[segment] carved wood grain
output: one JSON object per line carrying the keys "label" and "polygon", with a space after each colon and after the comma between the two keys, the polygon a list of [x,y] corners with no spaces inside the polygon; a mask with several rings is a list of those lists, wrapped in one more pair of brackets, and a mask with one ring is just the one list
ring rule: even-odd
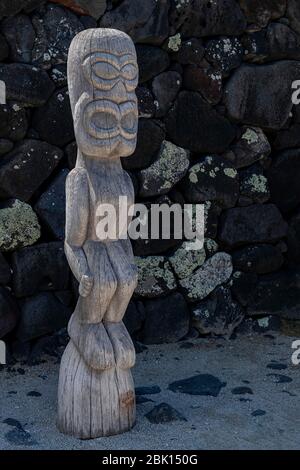
{"label": "carved wood grain", "polygon": [[98,205],[108,203],[113,204],[118,214],[119,196],[127,196],[129,203],[133,203],[134,193],[131,180],[121,166],[120,157],[132,155],[136,144],[137,122],[137,102],[135,93],[138,77],[135,48],[130,38],[120,31],[99,28],[82,31],[73,39],[68,55],[68,84],[78,150],[76,166],[68,175],[66,185],[66,225],[65,252],[71,269],[79,284],[79,299],[68,326],[70,341],[61,360],[58,391],[58,414],[57,425],[61,432],[83,439],[112,435],[129,430],[135,423],[135,397],[131,369],[135,362],[135,350],[130,337],[122,321],[126,309],[137,283],[137,273],[129,240],[111,240],[99,239],[96,230]]}

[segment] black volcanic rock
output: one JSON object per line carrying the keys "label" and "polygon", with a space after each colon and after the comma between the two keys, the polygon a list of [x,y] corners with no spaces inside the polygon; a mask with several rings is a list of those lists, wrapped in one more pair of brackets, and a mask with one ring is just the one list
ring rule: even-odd
{"label": "black volcanic rock", "polygon": [[28,201],[34,193],[45,180],[52,172],[59,162],[63,155],[62,150],[45,142],[29,139],[21,142],[8,154],[1,158],[0,163],[0,198],[4,199],[14,197],[24,201]]}
{"label": "black volcanic rock", "polygon": [[232,247],[244,244],[251,243],[274,242],[286,236],[288,227],[277,207],[273,204],[256,204],[245,207],[239,207],[228,209],[222,216],[222,221],[219,236],[220,240],[227,245]]}
{"label": "black volcanic rock", "polygon": [[179,95],[174,105],[169,112],[166,118],[166,129],[173,142],[182,147],[190,150],[194,152],[205,153],[220,153],[225,150],[233,140],[235,136],[235,129],[231,123],[224,117],[219,114],[215,109],[203,100],[199,93],[193,92],[182,91]]}

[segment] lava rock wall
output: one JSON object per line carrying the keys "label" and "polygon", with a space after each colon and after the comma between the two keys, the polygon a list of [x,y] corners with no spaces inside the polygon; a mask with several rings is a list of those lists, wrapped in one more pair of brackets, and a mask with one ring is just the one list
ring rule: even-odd
{"label": "lava rock wall", "polygon": [[76,161],[76,148],[67,85],[66,63],[69,45],[75,35],[86,28],[105,27],[117,28],[129,34],[136,44],[140,75],[137,91],[140,117],[137,148],[133,156],[122,162],[134,182],[137,201],[147,203],[203,203],[205,207],[205,244],[202,250],[190,251],[185,240],[138,240],[133,243],[139,274],[139,283],[125,317],[126,325],[135,339],[146,344],[175,341],[204,334],[230,336],[236,331],[263,330],[289,321],[299,324],[300,316],[300,107],[292,104],[292,83],[300,78],[300,4],[297,0],[57,0],[51,3],[40,0],[2,0],[0,7],[0,79],[6,83],[6,104],[0,104],[0,335],[9,345],[12,357],[25,353],[30,357],[43,348],[49,349],[61,341],[77,295],[77,286],[72,277],[63,252],[65,205],[64,180]]}

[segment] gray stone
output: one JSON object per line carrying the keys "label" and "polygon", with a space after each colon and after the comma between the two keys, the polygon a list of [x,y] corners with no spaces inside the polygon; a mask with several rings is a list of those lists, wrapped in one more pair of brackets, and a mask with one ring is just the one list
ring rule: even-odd
{"label": "gray stone", "polygon": [[50,184],[46,190],[40,197],[34,208],[40,219],[45,225],[54,237],[59,240],[63,240],[65,235],[65,186],[66,178],[69,172],[67,169],[62,169],[60,172]]}
{"label": "gray stone", "polygon": [[240,7],[241,7],[249,23],[253,23],[255,26],[260,28],[266,26],[270,20],[277,19],[283,16],[286,10],[287,0],[239,0]]}
{"label": "gray stone", "polygon": [[8,104],[0,104],[0,137],[3,138],[8,139],[14,142],[21,140],[25,137],[28,127],[29,123],[28,116],[26,111],[23,107],[16,103],[11,102]]}
{"label": "gray stone", "polygon": [[[183,235],[181,232],[180,227],[176,229],[174,221],[174,217],[170,217],[170,227],[166,224],[156,224],[155,230],[158,232],[156,237],[151,237],[151,226],[154,221],[155,224],[155,217],[157,217],[158,211],[153,209],[163,209],[167,205],[171,207],[173,203],[167,195],[163,195],[153,201],[156,206],[152,206],[151,203],[146,203],[147,213],[147,223],[146,227],[148,238],[138,238],[137,240],[133,240],[133,249],[135,255],[140,256],[154,255],[163,253],[181,244],[183,240]],[[178,206],[172,209],[178,210],[177,214],[182,213],[181,208]],[[169,232],[166,236],[167,229],[170,228]],[[163,229],[165,229],[165,233],[164,233]]]}
{"label": "gray stone", "polygon": [[1,22],[1,31],[4,35],[9,45],[9,57],[12,62],[32,63],[32,51],[35,39],[35,32],[33,27],[29,16],[24,14],[19,14],[19,15],[7,18]]}
{"label": "gray stone", "polygon": [[260,277],[248,300],[247,311],[248,315],[277,315],[281,318],[292,320],[300,320],[300,272],[298,267],[297,269],[282,270],[277,273],[269,274]]}
{"label": "gray stone", "polygon": [[221,230],[219,236],[220,240],[230,247],[251,243],[274,242],[286,236],[288,227],[277,207],[273,204],[267,204],[263,205],[257,204],[246,207],[239,207],[228,209],[222,216]]}
{"label": "gray stone", "polygon": [[173,382],[167,388],[176,393],[185,393],[191,395],[210,396],[217,397],[221,391],[227,384],[226,382],[222,382],[216,377],[210,374],[199,374],[185,379]]}
{"label": "gray stone", "polygon": [[1,34],[0,35],[0,59],[1,61],[7,58],[9,54],[9,46],[7,42],[5,37]]}
{"label": "gray stone", "polygon": [[70,104],[69,95],[67,88],[56,90],[46,104],[35,110],[33,117],[32,124],[33,128],[37,131],[40,139],[50,143],[51,145],[63,146],[74,140],[74,133],[73,122]]}
{"label": "gray stone", "polygon": [[186,201],[194,203],[199,203],[207,201],[217,201],[221,207],[226,208],[233,207],[237,200],[239,192],[239,181],[238,174],[233,165],[226,160],[218,156],[206,156],[190,168],[182,183],[182,190]]}
{"label": "gray stone", "polygon": [[138,101],[138,108],[139,118],[149,118],[154,117],[154,116],[156,112],[156,107],[154,103],[154,99],[153,96],[151,92],[148,88],[144,87],[137,87],[136,89],[136,93]]}
{"label": "gray stone", "polygon": [[0,80],[4,81],[6,85],[6,96],[7,100],[16,101],[25,105],[26,106],[41,106],[48,100],[54,89],[54,85],[48,76],[46,72],[38,68],[27,64],[14,63],[10,64],[0,64]]}
{"label": "gray stone", "polygon": [[256,417],[266,415],[266,411],[259,409],[255,410],[251,413],[251,416]]}
{"label": "gray stone", "polygon": [[243,65],[237,69],[227,83],[225,91],[225,103],[227,107],[229,116],[233,119],[249,125],[257,126],[263,128],[277,130],[281,129],[287,121],[291,112],[293,104],[291,98],[292,83],[299,78],[300,72],[300,63],[293,61],[280,61],[269,65]]}
{"label": "gray stone", "polygon": [[157,385],[152,385],[154,386],[146,386],[136,387],[135,390],[136,395],[147,395],[158,394],[161,392],[161,388]]}
{"label": "gray stone", "polygon": [[67,86],[67,64],[63,63],[61,64],[57,64],[53,67],[49,73],[50,77],[57,88],[59,88]]}
{"label": "gray stone", "polygon": [[18,306],[16,302],[7,289],[0,287],[0,338],[3,338],[7,334],[13,330],[16,325],[19,314],[19,310]]}
{"label": "gray stone", "polygon": [[135,256],[135,260],[138,270],[138,284],[134,294],[139,296],[149,298],[161,296],[170,292],[176,290],[176,281],[168,261],[162,256],[151,256],[144,258]]}
{"label": "gray stone", "polygon": [[205,53],[205,49],[203,46],[202,40],[197,38],[191,38],[188,40],[182,41],[180,33],[168,38],[167,49],[172,59],[179,63],[183,65],[192,64],[200,64]]}
{"label": "gray stone", "polygon": [[35,243],[40,237],[40,226],[36,215],[30,205],[16,199],[13,199],[0,204],[0,251],[6,252],[15,250]]}
{"label": "gray stone", "polygon": [[263,159],[268,156],[271,152],[271,146],[266,136],[261,129],[253,127],[242,127],[242,132],[241,136],[237,142],[231,146],[231,154],[233,154],[231,159],[233,163],[236,168],[242,168],[248,166],[257,161]]}
{"label": "gray stone", "polygon": [[300,60],[300,36],[285,24],[277,23],[270,23],[267,29],[252,33],[243,38],[243,44],[246,51],[246,60],[257,63],[262,63],[284,59],[289,59]]}
{"label": "gray stone", "polygon": [[44,3],[45,0],[1,0],[0,11],[0,18],[8,16],[12,16],[15,15],[24,9],[27,12],[29,12],[36,8],[43,3]]}
{"label": "gray stone", "polygon": [[29,446],[38,445],[37,441],[33,439],[30,433],[26,431],[25,431],[23,427],[21,428],[15,427],[15,428],[9,431],[4,435],[9,444],[13,446]]}
{"label": "gray stone", "polygon": [[287,255],[290,263],[300,264],[300,214],[299,209],[296,214],[290,219],[289,224],[288,235],[287,240],[288,250]]}
{"label": "gray stone", "polygon": [[298,1],[299,0],[289,0],[287,3],[287,8],[286,15],[289,20],[291,26],[299,35],[300,33],[300,5]]}
{"label": "gray stone", "polygon": [[242,335],[247,335],[247,337],[254,335],[261,334],[266,334],[270,332],[277,332],[281,331],[281,322],[282,322],[280,318],[274,315],[269,315],[269,316],[254,318],[256,317],[246,317],[242,323],[237,327],[236,332],[237,336]]}
{"label": "gray stone", "polygon": [[206,252],[204,247],[201,249],[190,249],[193,242],[186,241],[179,247],[178,247],[172,255],[168,257],[168,259],[176,275],[180,279],[184,279],[190,275],[205,262],[206,256]]}
{"label": "gray stone", "polygon": [[207,61],[203,59],[201,63],[197,65],[189,65],[184,68],[183,82],[185,89],[199,92],[206,101],[211,104],[217,104],[221,100],[222,94],[222,73],[214,67],[210,65]]}
{"label": "gray stone", "polygon": [[273,374],[267,374],[267,377],[271,377],[273,378],[273,382],[277,384],[281,384],[288,383],[292,382],[294,380],[290,377],[282,374],[271,373]]}
{"label": "gray stone", "polygon": [[180,31],[183,37],[197,37],[222,35],[235,36],[239,35],[246,29],[246,20],[237,2],[233,0],[220,0],[216,1],[212,0],[196,0],[192,1],[186,0],[173,0],[170,12],[170,26],[171,34],[175,34],[175,32]]}
{"label": "gray stone", "polygon": [[232,257],[233,263],[234,268],[240,271],[247,272],[254,272],[260,274],[265,274],[269,273],[273,271],[277,271],[282,265],[284,261],[283,255],[278,247],[272,245],[262,244],[260,245],[255,245],[246,247],[236,251],[232,253]]}
{"label": "gray stone", "polygon": [[281,131],[277,132],[276,137],[273,144],[275,150],[277,151],[295,148],[299,148],[300,146],[300,123],[294,123],[287,129],[282,129]]}
{"label": "gray stone", "polygon": [[175,409],[168,404],[166,403],[159,403],[161,404],[155,406],[152,410],[148,412],[145,416],[152,424],[158,424],[167,423],[175,421],[187,421],[187,419],[180,413]]}
{"label": "gray stone", "polygon": [[[73,10],[78,13],[84,14],[88,14],[92,17],[97,20],[102,16],[106,9],[107,5],[107,0],[54,0],[55,3],[59,3]],[[91,27],[97,27],[97,25],[93,26]]]}
{"label": "gray stone", "polygon": [[100,22],[101,27],[115,28],[126,32],[135,42],[152,44],[157,45],[161,44],[168,35],[168,20],[169,0],[143,0],[142,6],[139,0],[124,0],[122,3],[112,10],[105,13]]}
{"label": "gray stone", "polygon": [[16,297],[25,297],[33,295],[39,291],[58,290],[63,290],[68,288],[69,270],[64,251],[63,243],[59,242],[51,242],[36,245],[32,247],[27,247],[15,252],[12,257],[13,279],[13,291]]}
{"label": "gray stone", "polygon": [[11,278],[11,270],[9,265],[2,253],[0,251],[0,283],[1,285],[5,285],[9,283]]}
{"label": "gray stone", "polygon": [[66,326],[70,317],[72,312],[70,308],[62,304],[52,292],[42,292],[21,302],[21,316],[16,333],[17,339],[21,341],[28,341],[53,332],[57,331]]}
{"label": "gray stone", "polygon": [[0,138],[0,156],[1,156],[7,153],[12,150],[13,146],[13,144],[10,140],[6,139],[4,139]]}
{"label": "gray stone", "polygon": [[183,178],[189,167],[189,152],[184,149],[179,147],[168,141],[163,141],[157,159],[147,168],[140,171],[140,195],[144,197],[164,194],[170,191],[171,188]]}
{"label": "gray stone", "polygon": [[36,32],[36,37],[32,53],[32,60],[34,64],[46,69],[50,68],[54,65],[67,62],[68,49],[74,36],[84,29],[83,25],[73,12],[50,3],[46,5],[44,9],[37,12],[32,16],[32,22]]}
{"label": "gray stone", "polygon": [[157,110],[156,117],[160,117],[164,116],[171,106],[177,95],[181,87],[181,83],[182,81],[181,76],[178,72],[174,71],[167,71],[169,72],[164,72],[154,78],[152,84],[152,89],[154,97],[156,101]]}
{"label": "gray stone", "polygon": [[217,236],[219,221],[219,217],[221,213],[222,210],[216,202],[206,201],[204,204],[204,212],[205,232],[205,236],[207,237],[214,238],[214,240]]}
{"label": "gray stone", "polygon": [[216,110],[203,100],[199,93],[193,92],[181,91],[175,103],[167,115],[166,120],[166,125],[167,131],[174,143],[193,152],[202,153],[220,153],[226,150],[235,137],[235,129],[231,123],[224,117],[218,114]]}
{"label": "gray stone", "polygon": [[206,334],[221,335],[230,338],[238,326],[244,319],[244,313],[241,307],[237,302],[233,301],[230,290],[228,288],[221,286],[216,289],[211,295],[210,298],[203,301],[196,305],[192,310],[192,322],[194,327],[198,330],[200,334]]}
{"label": "gray stone", "polygon": [[52,172],[59,162],[63,155],[62,150],[47,143],[37,140],[29,139],[23,141],[19,144],[9,153],[2,158],[0,164],[0,198],[6,198],[15,197],[22,200],[27,201],[31,198],[34,193]]}
{"label": "gray stone", "polygon": [[214,39],[207,42],[205,56],[207,60],[213,64],[221,71],[224,76],[228,75],[232,69],[237,68],[242,62],[244,52],[242,44],[238,38],[222,37],[224,38]]}
{"label": "gray stone", "polygon": [[230,282],[231,290],[235,298],[241,305],[245,307],[248,303],[255,290],[257,283],[258,279],[258,275],[255,273],[251,273],[247,272],[247,273],[239,271],[235,271]]}
{"label": "gray stone", "polygon": [[271,193],[271,200],[278,206],[281,211],[286,212],[296,209],[300,202],[300,187],[299,183],[300,165],[300,149],[291,149],[281,152],[272,159],[272,164],[267,174]]}
{"label": "gray stone", "polygon": [[135,335],[142,329],[143,323],[145,319],[145,310],[141,301],[134,302],[132,299],[129,303],[123,319],[124,325],[125,323],[126,328],[131,336]]}
{"label": "gray stone", "polygon": [[144,302],[145,310],[145,321],[141,332],[138,337],[139,340],[146,344],[153,344],[170,343],[178,341],[184,337],[188,332],[189,328],[190,316],[188,307],[183,297],[180,293],[176,292],[164,297],[157,299],[147,300]]}
{"label": "gray stone", "polygon": [[156,154],[160,149],[165,136],[165,130],[159,121],[141,118],[139,119],[137,139],[137,145],[134,153],[128,158],[126,157],[122,158],[122,162],[123,168],[130,170],[131,169],[142,169],[150,166]]}
{"label": "gray stone", "polygon": [[191,302],[195,302],[203,299],[209,295],[216,287],[228,281],[232,273],[232,265],[231,256],[224,252],[218,252],[210,258],[200,267],[189,276],[183,279],[179,280],[179,283],[187,300]]}
{"label": "gray stone", "polygon": [[256,203],[263,203],[268,201],[270,197],[270,192],[267,178],[263,173],[263,168],[258,164],[250,167],[244,170],[239,173],[240,179],[240,198],[248,199],[249,204]]}
{"label": "gray stone", "polygon": [[139,83],[143,83],[148,81],[162,72],[168,67],[170,62],[169,57],[166,51],[157,47],[145,45],[137,45],[136,47],[137,57],[139,69]]}

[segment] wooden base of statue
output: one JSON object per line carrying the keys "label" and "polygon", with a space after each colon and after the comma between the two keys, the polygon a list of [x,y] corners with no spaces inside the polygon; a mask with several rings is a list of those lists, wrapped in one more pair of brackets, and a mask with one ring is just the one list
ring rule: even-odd
{"label": "wooden base of statue", "polygon": [[60,372],[58,393],[59,397],[58,408],[58,418],[57,425],[59,430],[64,433],[82,439],[89,439],[122,433],[131,429],[135,422],[136,412],[134,386],[130,369],[122,369],[118,367],[113,367],[107,370],[101,371],[89,368],[78,352],[71,340],[62,357]]}

